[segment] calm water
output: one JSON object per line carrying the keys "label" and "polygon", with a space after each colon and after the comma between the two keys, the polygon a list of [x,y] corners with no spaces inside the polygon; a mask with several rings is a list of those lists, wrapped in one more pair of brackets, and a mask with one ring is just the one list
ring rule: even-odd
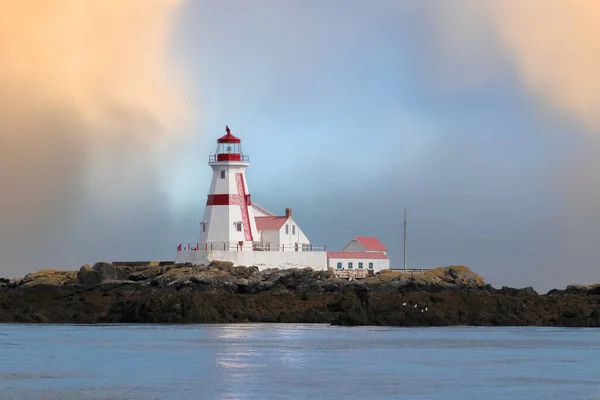
{"label": "calm water", "polygon": [[321,325],[279,325],[249,324],[245,325],[195,325],[191,326],[151,325],[76,326],[66,325],[0,325],[0,399],[264,399],[470,399],[600,399],[600,330],[588,329],[512,328],[346,328]]}

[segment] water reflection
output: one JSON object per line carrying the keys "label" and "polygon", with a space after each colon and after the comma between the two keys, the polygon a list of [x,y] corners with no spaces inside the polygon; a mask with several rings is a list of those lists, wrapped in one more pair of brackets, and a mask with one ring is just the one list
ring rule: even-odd
{"label": "water reflection", "polygon": [[248,380],[269,374],[270,370],[276,369],[279,373],[286,374],[286,370],[290,369],[301,368],[306,362],[301,345],[296,343],[304,334],[307,327],[299,325],[274,325],[273,329],[265,330],[262,324],[238,324],[236,325],[222,325],[213,327],[213,334],[222,344],[215,353],[215,362],[219,372],[221,384],[224,392],[222,399],[241,399],[246,398]]}

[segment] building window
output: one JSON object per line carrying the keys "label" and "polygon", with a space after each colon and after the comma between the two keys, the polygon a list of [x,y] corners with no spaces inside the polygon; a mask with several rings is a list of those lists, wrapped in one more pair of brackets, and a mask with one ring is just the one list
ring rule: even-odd
{"label": "building window", "polygon": [[285,229],[285,234],[289,234],[289,225],[286,224]]}
{"label": "building window", "polygon": [[369,262],[369,268],[371,271],[374,267],[372,262]]}
{"label": "building window", "polygon": [[309,251],[309,245],[307,244],[302,244],[302,251]]}
{"label": "building window", "polygon": [[206,232],[206,223],[202,223],[202,232]]}
{"label": "building window", "polygon": [[235,224],[236,226],[236,230],[239,232],[243,231],[242,230],[242,222],[237,222]]}
{"label": "building window", "polygon": [[221,179],[225,179],[226,177],[226,171],[224,170],[222,170],[220,171],[221,175]]}
{"label": "building window", "polygon": [[348,269],[353,269],[353,263],[352,262],[348,262]]}
{"label": "building window", "polygon": [[342,262],[338,262],[337,265],[337,269],[343,269],[343,265]]}
{"label": "building window", "polygon": [[295,235],[295,231],[296,229],[295,225],[292,225],[292,235]]}
{"label": "building window", "polygon": [[363,262],[359,262],[358,265],[358,269],[361,269],[362,271],[363,267]]}

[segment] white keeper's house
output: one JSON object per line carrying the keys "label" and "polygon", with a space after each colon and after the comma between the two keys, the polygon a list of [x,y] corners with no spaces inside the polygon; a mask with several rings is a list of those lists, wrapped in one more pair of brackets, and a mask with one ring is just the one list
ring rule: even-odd
{"label": "white keeper's house", "polygon": [[250,195],[245,172],[249,164],[249,157],[242,152],[240,139],[231,134],[230,128],[226,126],[226,134],[218,139],[215,153],[209,156],[209,166],[214,170],[203,219],[200,223],[200,235],[197,243],[183,244],[178,245],[175,262],[205,265],[213,261],[231,261],[235,265],[256,266],[261,270],[269,268],[298,268],[311,267],[316,270],[332,269],[338,276],[351,277],[361,277],[385,269],[389,269],[390,265],[386,247],[376,238],[356,237],[349,242],[341,252],[327,252],[325,245],[317,246],[312,244],[292,216],[292,208],[285,208],[285,215],[279,216],[253,202]]}

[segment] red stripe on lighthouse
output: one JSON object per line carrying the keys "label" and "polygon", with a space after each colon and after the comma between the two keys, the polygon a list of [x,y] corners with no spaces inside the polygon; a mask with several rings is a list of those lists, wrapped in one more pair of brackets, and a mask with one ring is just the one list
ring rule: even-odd
{"label": "red stripe on lighthouse", "polygon": [[241,195],[242,199],[243,205],[241,205],[241,209],[243,221],[243,226],[245,238],[246,241],[253,241],[253,237],[251,229],[247,202],[248,198],[246,194],[244,182],[243,175],[242,173],[236,173],[236,180],[238,192],[238,196]]}
{"label": "red stripe on lighthouse", "polygon": [[240,206],[244,204],[242,196],[234,194],[233,195],[225,194],[209,194],[206,205],[209,206],[239,205]]}
{"label": "red stripe on lighthouse", "polygon": [[206,206],[231,206],[235,205],[240,206],[242,217],[245,241],[253,241],[253,237],[250,224],[250,219],[248,210],[249,202],[249,196],[246,195],[243,174],[237,172],[236,177],[236,183],[238,194],[209,194],[207,200]]}

